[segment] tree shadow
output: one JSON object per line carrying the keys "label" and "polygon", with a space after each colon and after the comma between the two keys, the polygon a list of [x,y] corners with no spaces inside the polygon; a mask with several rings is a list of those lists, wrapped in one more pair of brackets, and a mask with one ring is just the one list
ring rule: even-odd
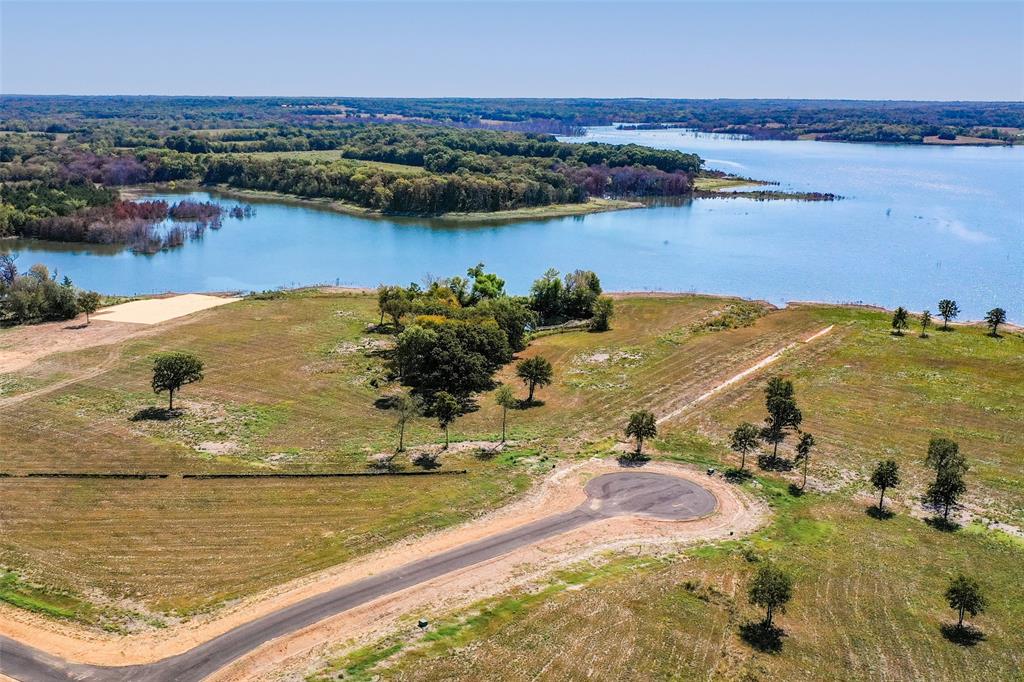
{"label": "tree shadow", "polygon": [[650,458],[645,454],[638,455],[634,452],[620,454],[617,459],[619,466],[629,468],[638,468],[643,466],[650,461]]}
{"label": "tree shadow", "polygon": [[388,410],[394,408],[397,404],[399,396],[397,395],[384,395],[374,399],[374,407],[381,410]]}
{"label": "tree shadow", "polygon": [[756,650],[765,653],[779,653],[782,648],[782,638],[786,635],[782,629],[774,625],[769,626],[763,621],[743,623],[739,629],[741,639]]}
{"label": "tree shadow", "polygon": [[989,337],[991,337],[990,338],[1001,339],[1002,335],[996,332],[991,332],[985,335]]}
{"label": "tree shadow", "polygon": [[723,473],[724,478],[729,481],[735,483],[742,483],[751,479],[752,475],[749,470],[743,469],[732,468],[727,470]]}
{"label": "tree shadow", "polygon": [[865,513],[869,516],[877,520],[888,520],[894,517],[895,513],[887,509],[879,509],[878,505],[872,505],[865,510]]}
{"label": "tree shadow", "polygon": [[790,483],[788,487],[788,492],[791,496],[796,497],[800,497],[804,495],[806,491],[798,485],[794,483]]}
{"label": "tree shadow", "polygon": [[925,519],[925,523],[937,530],[945,532],[955,532],[961,528],[960,524],[957,523],[944,518],[940,516],[936,516]]}
{"label": "tree shadow", "polygon": [[128,419],[133,422],[144,421],[168,421],[176,418],[182,415],[182,410],[178,409],[171,410],[167,408],[151,406],[140,409]]}
{"label": "tree shadow", "polygon": [[530,400],[526,399],[522,399],[517,401],[517,402],[513,409],[521,410],[525,410],[529,409],[533,407],[541,407],[546,403],[542,400],[536,399]]}
{"label": "tree shadow", "polygon": [[87,323],[81,323],[74,325],[68,325],[64,326],[64,329],[69,330],[79,330],[87,328],[90,325]]}
{"label": "tree shadow", "polygon": [[757,460],[758,466],[762,469],[768,471],[791,471],[793,468],[793,463],[785,458],[774,456],[767,454],[759,454]]}
{"label": "tree shadow", "polygon": [[417,453],[412,460],[413,464],[426,470],[433,470],[439,468],[441,465],[437,453],[426,451]]}
{"label": "tree shadow", "polygon": [[890,331],[890,335],[896,337],[903,337],[904,333],[899,331],[893,330],[894,331]]}
{"label": "tree shadow", "polygon": [[986,635],[979,629],[971,625],[967,624],[960,626],[954,623],[945,623],[941,625],[940,630],[945,639],[955,644],[968,647],[974,646],[980,642],[986,640]]}

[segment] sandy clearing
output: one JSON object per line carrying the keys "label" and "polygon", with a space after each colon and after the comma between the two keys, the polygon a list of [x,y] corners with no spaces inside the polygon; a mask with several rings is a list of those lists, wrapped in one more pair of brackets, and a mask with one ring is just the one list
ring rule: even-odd
{"label": "sandy clearing", "polygon": [[102,309],[92,316],[97,320],[150,325],[160,323],[196,312],[242,300],[236,297],[223,297],[198,294],[185,294],[163,298],[155,298],[132,301]]}
{"label": "sandy clearing", "polygon": [[834,325],[829,326],[800,341],[795,341],[790,343],[723,382],[715,386],[691,401],[656,420],[656,424],[660,424],[677,416],[725,389],[741,381],[752,374],[775,362],[785,353],[798,345],[809,343],[828,333],[833,329]]}
{"label": "sandy clearing", "polygon": [[[122,665],[151,662],[182,652],[242,624],[332,588],[576,507],[586,498],[582,485],[596,475],[623,470],[614,460],[593,460],[561,465],[535,489],[515,503],[461,527],[401,543],[363,558],[286,584],[234,604],[213,615],[146,635],[119,637],[45,619],[8,607],[0,608],[0,633],[71,661],[102,665]],[[576,530],[410,588],[270,642],[229,666],[218,677],[238,679],[278,664],[284,658],[300,655],[323,643],[354,636],[370,625],[377,628],[420,604],[458,604],[506,589],[513,581],[540,574],[554,566],[569,563],[602,550],[642,543],[684,543],[748,532],[762,524],[766,511],[734,486],[679,464],[651,463],[644,470],[687,478],[700,483],[715,495],[720,506],[713,515],[692,521],[672,522],[620,517],[592,523]]]}
{"label": "sandy clearing", "polygon": [[37,361],[51,354],[75,351],[96,346],[118,343],[141,331],[139,326],[117,322],[96,322],[86,325],[84,315],[76,319],[9,328],[0,332],[0,373],[13,372],[27,368]]}

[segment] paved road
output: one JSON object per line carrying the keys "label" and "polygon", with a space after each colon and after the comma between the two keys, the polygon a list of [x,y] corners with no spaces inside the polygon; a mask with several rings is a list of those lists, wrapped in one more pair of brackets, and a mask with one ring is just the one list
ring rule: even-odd
{"label": "paved road", "polygon": [[200,680],[262,644],[378,598],[507,553],[518,548],[581,526],[598,519],[621,515],[639,515],[679,520],[701,517],[714,511],[717,499],[704,488],[676,477],[644,472],[623,472],[602,475],[589,482],[585,489],[589,499],[574,510],[556,515],[355,582],[312,597],[238,627],[184,653],[145,665],[118,667],[95,666],[70,663],[41,651],[0,636],[0,672],[23,682],[47,682],[68,680],[190,682]]}

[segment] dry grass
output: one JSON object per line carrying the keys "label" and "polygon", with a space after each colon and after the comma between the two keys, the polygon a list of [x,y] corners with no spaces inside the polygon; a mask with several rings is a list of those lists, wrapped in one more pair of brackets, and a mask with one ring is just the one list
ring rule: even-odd
{"label": "dry grass", "polygon": [[[333,661],[311,680],[333,679],[340,670],[350,679],[421,680],[691,679],[936,680],[1013,679],[1024,664],[1024,636],[1017,625],[1024,614],[1020,566],[1022,550],[986,535],[944,534],[906,516],[880,522],[864,514],[864,509],[834,497],[791,498],[780,492],[777,522],[751,541],[710,547],[660,559],[616,558],[609,564],[554,576],[551,583],[532,592],[515,592],[437,622],[424,638],[411,629]],[[778,621],[784,630],[780,652],[758,651],[740,637],[740,628],[764,615],[746,602],[746,585],[756,566],[747,558],[771,556],[797,577],[793,601]],[[973,648],[952,644],[941,635],[941,627],[955,618],[941,596],[949,579],[960,569],[978,574],[992,601],[987,612],[974,620],[987,638]]]}

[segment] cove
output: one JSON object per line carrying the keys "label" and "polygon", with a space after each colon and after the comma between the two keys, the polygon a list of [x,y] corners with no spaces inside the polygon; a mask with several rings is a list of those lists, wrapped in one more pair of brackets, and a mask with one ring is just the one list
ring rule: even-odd
{"label": "cove", "polygon": [[[991,307],[1002,306],[1015,323],[1024,319],[1024,148],[895,146],[795,141],[751,141],[675,130],[621,131],[611,127],[590,129],[580,141],[634,143],[699,153],[711,168],[779,183],[782,190],[833,192],[845,198],[837,202],[755,201],[743,199],[699,199],[683,204],[501,225],[453,225],[425,219],[367,219],[293,203],[244,201],[257,207],[254,218],[224,221],[224,227],[180,248],[144,256],[113,248],[31,241],[0,241],[0,248],[17,252],[22,269],[40,261],[83,287],[113,294],[143,294],[170,291],[248,291],[324,283],[371,287],[383,282],[403,283],[458,273],[480,261],[506,278],[509,291],[522,294],[546,268],[595,270],[608,291],[703,291],[765,299],[780,305],[791,300],[851,302],[934,310],[940,297],[957,299],[964,319],[979,319]],[[236,206],[238,199],[194,191],[189,197]],[[175,202],[187,195],[155,195]]]}

